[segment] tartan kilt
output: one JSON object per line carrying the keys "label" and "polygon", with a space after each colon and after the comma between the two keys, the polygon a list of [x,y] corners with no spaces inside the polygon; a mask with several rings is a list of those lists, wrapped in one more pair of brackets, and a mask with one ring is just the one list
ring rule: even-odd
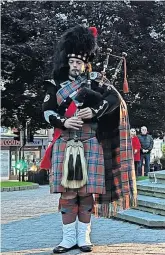
{"label": "tartan kilt", "polygon": [[74,189],[64,188],[61,184],[63,173],[63,167],[64,157],[67,140],[72,138],[75,131],[67,130],[63,131],[62,135],[55,143],[53,147],[52,154],[52,168],[50,171],[49,181],[50,185],[50,193],[61,193],[69,191],[78,191],[84,193],[101,194],[105,194],[105,181],[104,160],[103,149],[101,145],[98,141],[95,135],[95,131],[91,127],[89,124],[85,124],[81,130],[75,133],[78,135],[80,141],[82,141],[84,146],[84,154],[86,159],[87,165],[88,180],[86,185],[79,189]]}

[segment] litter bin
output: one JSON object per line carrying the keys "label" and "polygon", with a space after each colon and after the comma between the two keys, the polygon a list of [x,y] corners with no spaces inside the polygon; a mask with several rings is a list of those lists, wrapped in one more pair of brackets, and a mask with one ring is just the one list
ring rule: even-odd
{"label": "litter bin", "polygon": [[37,178],[38,182],[40,185],[44,185],[49,184],[49,171],[42,169],[41,170],[37,172]]}
{"label": "litter bin", "polygon": [[28,171],[28,181],[31,182],[38,183],[40,185],[44,185],[49,184],[49,171],[41,169],[42,170],[36,171]]}
{"label": "litter bin", "polygon": [[27,176],[28,174],[28,182],[34,182],[35,184],[36,177],[35,179],[36,172],[32,171],[28,171]]}

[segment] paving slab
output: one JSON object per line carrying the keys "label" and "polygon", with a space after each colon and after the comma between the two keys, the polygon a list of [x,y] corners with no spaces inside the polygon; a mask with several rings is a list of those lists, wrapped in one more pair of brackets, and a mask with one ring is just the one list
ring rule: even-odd
{"label": "paving slab", "polygon": [[130,210],[126,210],[117,214],[117,218],[131,222],[137,223],[143,225],[150,227],[157,227],[164,228],[165,230],[165,216],[158,215],[143,211],[132,209],[128,209]]}
{"label": "paving slab", "polygon": [[159,183],[165,184],[165,170],[160,170],[162,171],[150,172],[149,175],[149,181]]}
{"label": "paving slab", "polygon": [[143,206],[157,209],[162,210],[164,210],[165,212],[165,199],[155,197],[140,195],[138,195],[138,205],[139,205]]}
{"label": "paving slab", "polygon": [[142,180],[144,181],[139,181],[137,182],[137,186],[138,190],[151,191],[160,193],[164,193],[165,195],[165,184],[153,183],[152,183],[148,180]]}
{"label": "paving slab", "polygon": [[159,170],[161,171],[150,172],[149,175],[150,176],[154,175],[154,174],[160,178],[165,179],[165,170]]}
{"label": "paving slab", "polygon": [[138,210],[151,213],[155,215],[155,214],[158,215],[165,216],[165,211],[163,210],[161,210],[149,207],[141,206],[140,205],[136,207],[137,210],[138,208]]}

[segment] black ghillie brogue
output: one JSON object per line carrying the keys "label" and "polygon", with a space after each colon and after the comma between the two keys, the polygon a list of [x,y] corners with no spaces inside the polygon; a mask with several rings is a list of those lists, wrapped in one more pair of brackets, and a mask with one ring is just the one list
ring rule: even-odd
{"label": "black ghillie brogue", "polygon": [[78,248],[83,252],[91,252],[92,250],[92,245],[85,245],[87,246],[82,246]]}
{"label": "black ghillie brogue", "polygon": [[79,246],[75,245],[70,248],[66,248],[62,246],[58,246],[53,249],[53,254],[58,254],[65,253],[73,249],[77,249],[78,247]]}

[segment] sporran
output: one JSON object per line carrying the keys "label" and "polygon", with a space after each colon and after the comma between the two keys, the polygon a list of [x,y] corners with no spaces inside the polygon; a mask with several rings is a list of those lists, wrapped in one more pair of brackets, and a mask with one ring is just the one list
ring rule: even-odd
{"label": "sporran", "polygon": [[85,157],[84,152],[84,147],[82,142],[81,141],[72,139],[72,140],[67,141],[65,152],[63,167],[63,175],[61,185],[66,188],[70,188],[75,189],[83,187],[87,182],[88,178],[87,173],[87,166]]}

